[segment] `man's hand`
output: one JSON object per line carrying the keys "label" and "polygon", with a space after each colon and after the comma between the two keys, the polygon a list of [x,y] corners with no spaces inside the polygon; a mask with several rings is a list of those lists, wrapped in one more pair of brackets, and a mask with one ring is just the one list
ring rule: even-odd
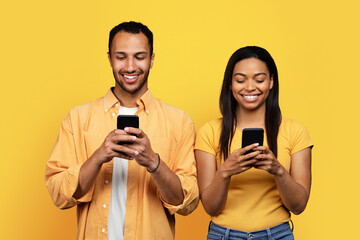
{"label": "man's hand", "polygon": [[118,142],[132,142],[138,138],[128,134],[123,130],[116,129],[111,132],[107,136],[102,144],[94,153],[91,157],[95,162],[101,165],[104,163],[111,161],[114,157],[118,157],[130,160],[134,158],[135,151],[129,148],[130,144],[120,145],[119,146]]}
{"label": "man's hand", "polygon": [[158,163],[158,157],[156,153],[152,150],[149,138],[147,136],[141,129],[136,128],[126,127],[124,130],[125,133],[130,134],[136,135],[136,137],[132,135],[133,139],[133,141],[132,139],[133,144],[127,144],[123,146],[127,149],[123,149],[125,154],[130,157],[135,159],[135,160],[139,165],[143,166],[149,170],[150,171],[151,171],[157,167]]}

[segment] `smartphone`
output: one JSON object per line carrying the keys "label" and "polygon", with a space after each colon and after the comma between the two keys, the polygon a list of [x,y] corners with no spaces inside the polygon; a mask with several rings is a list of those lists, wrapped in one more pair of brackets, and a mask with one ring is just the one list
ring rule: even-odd
{"label": "smartphone", "polygon": [[[139,127],[139,119],[137,115],[118,115],[117,120],[117,129],[122,129],[122,130],[126,127],[140,128]],[[127,144],[133,144],[130,142],[119,142],[118,144],[120,145]]]}
{"label": "smartphone", "polygon": [[[259,143],[259,147],[263,145],[263,141],[264,131],[262,128],[244,128],[242,132],[242,148],[243,148],[254,143]],[[249,153],[253,152],[253,150],[251,150],[247,152],[246,151],[245,155]]]}

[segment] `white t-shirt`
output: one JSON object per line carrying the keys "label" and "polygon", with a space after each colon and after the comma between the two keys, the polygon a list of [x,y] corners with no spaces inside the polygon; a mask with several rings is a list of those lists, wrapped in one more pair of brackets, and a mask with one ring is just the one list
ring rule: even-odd
{"label": "white t-shirt", "polygon": [[[112,188],[110,206],[108,220],[108,240],[123,240],[124,236],[124,228],[125,216],[127,193],[127,178],[128,164],[128,160],[121,158],[114,157],[114,160],[112,182]],[[138,107],[132,108],[128,108],[120,106],[118,115],[134,115],[138,109]]]}

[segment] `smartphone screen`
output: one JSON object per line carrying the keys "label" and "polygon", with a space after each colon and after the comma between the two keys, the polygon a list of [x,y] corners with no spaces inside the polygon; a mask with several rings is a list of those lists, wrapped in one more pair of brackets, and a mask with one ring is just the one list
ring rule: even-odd
{"label": "smartphone screen", "polygon": [[[117,129],[122,129],[122,130],[126,127],[140,128],[139,127],[139,119],[137,115],[118,115],[117,120]],[[119,142],[118,144],[120,145],[125,144],[133,144],[130,142]]]}
{"label": "smartphone screen", "polygon": [[[254,143],[259,143],[259,147],[263,145],[263,141],[264,131],[262,128],[244,128],[242,132],[242,148],[243,148]],[[245,153],[247,154],[252,152],[252,150]]]}

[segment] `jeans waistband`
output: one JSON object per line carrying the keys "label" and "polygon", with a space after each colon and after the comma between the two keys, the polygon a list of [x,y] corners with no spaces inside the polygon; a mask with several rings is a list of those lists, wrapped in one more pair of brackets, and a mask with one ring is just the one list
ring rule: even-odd
{"label": "jeans waistband", "polygon": [[209,230],[211,229],[211,231],[217,232],[222,235],[240,235],[259,235],[276,234],[287,230],[291,230],[289,222],[285,222],[280,224],[266,229],[254,231],[246,232],[238,230],[232,229],[227,228],[216,224],[210,221]]}

